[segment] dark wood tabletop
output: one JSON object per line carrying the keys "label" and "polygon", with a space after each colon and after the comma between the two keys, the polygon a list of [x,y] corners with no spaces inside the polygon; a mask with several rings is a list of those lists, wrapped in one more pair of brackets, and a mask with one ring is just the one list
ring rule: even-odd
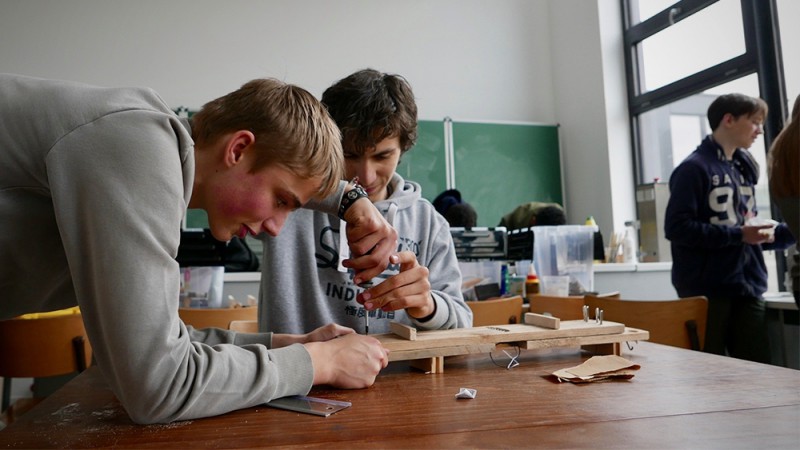
{"label": "dark wood tabletop", "polygon": [[[313,389],[311,396],[352,402],[352,406],[327,418],[258,406],[215,417],[158,425],[137,425],[132,422],[95,367],[90,368],[0,433],[0,447],[45,448],[49,447],[184,448],[298,447],[323,448],[570,448],[796,448],[800,442],[800,371],[745,361],[639,341],[631,350],[623,347],[623,356],[642,367],[631,380],[581,384],[555,382],[547,376],[558,369],[575,366],[593,355],[578,350],[522,351],[519,366],[511,369],[497,366],[488,355],[447,357],[443,374],[425,374],[410,368],[403,362],[393,363],[380,374],[372,388],[361,390]],[[475,399],[455,399],[461,387],[477,389]]]}

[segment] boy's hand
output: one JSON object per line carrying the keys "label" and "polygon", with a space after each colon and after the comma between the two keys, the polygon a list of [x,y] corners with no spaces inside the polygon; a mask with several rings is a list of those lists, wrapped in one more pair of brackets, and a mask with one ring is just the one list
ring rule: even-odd
{"label": "boy's hand", "polygon": [[358,295],[357,301],[362,304],[369,310],[380,309],[387,311],[405,309],[410,316],[416,318],[422,318],[434,313],[434,302],[430,290],[429,272],[428,268],[419,264],[414,253],[409,251],[403,251],[397,255],[400,261],[400,273],[391,277]]}
{"label": "boy's hand", "polygon": [[397,232],[380,213],[374,205],[367,199],[359,199],[345,213],[347,239],[352,257],[342,262],[346,268],[354,269],[355,273],[354,281],[357,286],[375,277],[385,270],[391,262],[396,264],[399,260],[394,252],[397,248]]}
{"label": "boy's hand", "polygon": [[339,388],[352,389],[366,388],[373,384],[376,377],[380,370],[388,365],[388,351],[373,337],[360,335],[352,333],[324,342],[312,342],[305,345],[311,357],[314,370],[314,385],[325,384]]}
{"label": "boy's hand", "polygon": [[334,323],[330,323],[316,329],[311,332],[304,335],[304,343],[313,342],[322,342],[331,340],[344,335],[356,333],[352,328],[342,326]]}
{"label": "boy's hand", "polygon": [[770,243],[774,241],[774,225],[768,224],[762,225],[746,225],[742,226],[742,241],[747,244],[756,245],[764,243]]}

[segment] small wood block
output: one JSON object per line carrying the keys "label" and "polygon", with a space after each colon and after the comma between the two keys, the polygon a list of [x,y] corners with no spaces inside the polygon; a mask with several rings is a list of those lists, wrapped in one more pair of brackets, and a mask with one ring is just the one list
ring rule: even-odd
{"label": "small wood block", "polygon": [[528,313],[524,314],[524,323],[550,329],[556,330],[560,329],[560,319],[555,317],[534,313]]}
{"label": "small wood block", "polygon": [[411,360],[409,365],[414,368],[418,369],[426,373],[442,373],[444,369],[444,357],[433,357],[429,358],[426,358]]}
{"label": "small wood block", "polygon": [[390,324],[390,328],[393,334],[397,335],[411,341],[415,341],[417,338],[417,330],[412,327],[398,322],[392,321]]}
{"label": "small wood block", "polygon": [[621,346],[619,342],[613,343],[597,344],[589,345],[585,345],[581,348],[592,353],[599,355],[612,355],[621,356]]}

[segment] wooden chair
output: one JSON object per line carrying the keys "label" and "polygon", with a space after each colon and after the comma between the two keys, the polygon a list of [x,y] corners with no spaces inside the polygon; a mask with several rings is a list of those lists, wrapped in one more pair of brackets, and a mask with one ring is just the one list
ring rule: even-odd
{"label": "wooden chair", "polygon": [[258,316],[258,308],[254,306],[249,307],[233,308],[179,308],[179,316],[186,325],[190,325],[197,329],[214,327],[215,328],[228,329],[231,322],[241,320],[257,320]]}
{"label": "wooden chair", "polygon": [[0,321],[0,375],[3,381],[2,411],[6,412],[8,422],[13,421],[14,415],[20,415],[20,410],[15,413],[13,404],[10,408],[11,378],[38,378],[69,374],[82,371],[90,364],[92,353],[80,313],[32,319],[19,318]]}
{"label": "wooden chair", "polygon": [[478,301],[465,301],[473,313],[473,327],[493,325],[503,325],[517,323],[522,323],[522,306],[523,302],[521,296],[514,296],[512,297],[491,299]]}
{"label": "wooden chair", "polygon": [[569,296],[565,297],[557,296],[538,295],[529,296],[530,312],[541,314],[549,314],[563,321],[568,320],[583,320],[583,314],[584,296]]}
{"label": "wooden chair", "polygon": [[682,348],[697,350],[701,350],[703,346],[707,317],[707,299],[702,296],[674,300],[658,301],[626,300],[593,296],[586,296],[586,303],[590,310],[590,316],[594,318],[596,308],[603,310],[603,318],[610,321],[622,323],[627,327],[638,328],[649,331],[650,335],[649,341]]}
{"label": "wooden chair", "polygon": [[230,322],[228,330],[244,333],[259,333],[257,320],[234,320]]}

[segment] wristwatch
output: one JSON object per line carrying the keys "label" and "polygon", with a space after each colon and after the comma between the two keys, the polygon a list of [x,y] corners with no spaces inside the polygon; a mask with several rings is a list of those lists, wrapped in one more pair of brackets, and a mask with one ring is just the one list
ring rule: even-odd
{"label": "wristwatch", "polygon": [[339,208],[338,216],[341,220],[345,220],[344,217],[346,212],[350,207],[354,203],[361,198],[368,198],[368,194],[361,185],[356,182],[354,188],[343,195]]}

